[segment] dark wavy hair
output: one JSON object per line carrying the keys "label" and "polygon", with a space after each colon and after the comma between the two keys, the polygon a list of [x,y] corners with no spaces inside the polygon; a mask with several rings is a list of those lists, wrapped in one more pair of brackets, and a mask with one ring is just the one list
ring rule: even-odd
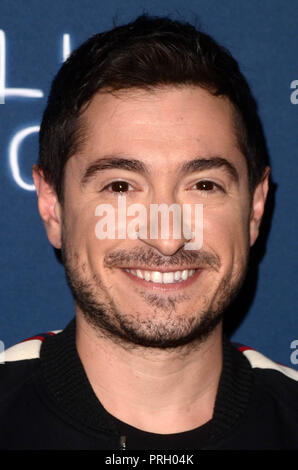
{"label": "dark wavy hair", "polygon": [[169,85],[194,85],[204,88],[216,96],[226,96],[233,105],[234,112],[235,128],[239,146],[247,161],[249,184],[251,194],[261,178],[268,161],[265,141],[257,110],[257,106],[246,80],[240,71],[237,62],[226,49],[218,44],[208,35],[199,31],[189,23],[174,20],[164,17],[152,17],[143,14],[133,22],[93,36],[72,53],[54,78],[41,125],[39,137],[39,154],[38,165],[44,172],[46,181],[54,187],[59,201],[63,205],[63,189],[64,169],[67,161],[79,148],[84,139],[84,128],[80,115],[95,94],[101,90],[109,92],[133,88],[149,90],[157,87]]}

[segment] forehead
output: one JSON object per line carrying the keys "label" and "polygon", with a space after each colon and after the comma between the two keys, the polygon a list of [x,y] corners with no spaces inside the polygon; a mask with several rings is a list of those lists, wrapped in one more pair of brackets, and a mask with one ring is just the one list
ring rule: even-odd
{"label": "forehead", "polygon": [[172,168],[195,157],[204,157],[223,156],[238,166],[239,173],[246,172],[245,160],[240,151],[236,135],[233,107],[227,98],[214,96],[206,90],[191,85],[181,87],[167,87],[159,88],[148,91],[138,89],[124,90],[114,93],[106,93],[102,92],[95,95],[81,117],[84,128],[85,136],[83,144],[76,155],[69,160],[68,165],[81,173],[94,160],[106,155],[129,155],[142,160],[149,167],[158,169],[163,167]]}

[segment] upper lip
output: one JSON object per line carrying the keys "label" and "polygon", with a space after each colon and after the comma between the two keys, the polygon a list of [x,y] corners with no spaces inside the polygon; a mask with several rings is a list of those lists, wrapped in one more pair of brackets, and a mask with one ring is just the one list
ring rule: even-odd
{"label": "upper lip", "polygon": [[152,272],[156,271],[164,273],[171,272],[181,271],[188,270],[194,270],[201,269],[198,267],[188,267],[190,266],[184,267],[179,267],[175,268],[169,267],[168,268],[163,266],[154,268],[150,267],[131,266],[127,267],[129,266],[121,268],[124,269],[128,269],[146,271],[152,271]]}

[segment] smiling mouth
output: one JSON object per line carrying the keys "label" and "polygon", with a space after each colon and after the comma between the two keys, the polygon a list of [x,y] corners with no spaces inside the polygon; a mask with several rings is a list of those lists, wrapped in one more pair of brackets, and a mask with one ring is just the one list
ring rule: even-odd
{"label": "smiling mouth", "polygon": [[183,283],[194,276],[199,270],[197,269],[188,269],[173,271],[169,271],[165,272],[148,270],[135,269],[131,269],[125,268],[124,271],[136,278],[149,283],[163,285],[179,284]]}

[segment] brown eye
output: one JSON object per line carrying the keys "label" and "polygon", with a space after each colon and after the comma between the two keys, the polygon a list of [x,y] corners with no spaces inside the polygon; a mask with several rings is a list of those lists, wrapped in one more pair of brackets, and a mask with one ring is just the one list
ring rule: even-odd
{"label": "brown eye", "polygon": [[195,184],[196,189],[203,191],[211,191],[215,189],[217,185],[214,182],[206,180],[205,181],[201,181]]}
{"label": "brown eye", "polygon": [[127,182],[123,181],[116,181],[112,183],[108,186],[110,187],[112,192],[127,192],[129,189],[129,185]]}

